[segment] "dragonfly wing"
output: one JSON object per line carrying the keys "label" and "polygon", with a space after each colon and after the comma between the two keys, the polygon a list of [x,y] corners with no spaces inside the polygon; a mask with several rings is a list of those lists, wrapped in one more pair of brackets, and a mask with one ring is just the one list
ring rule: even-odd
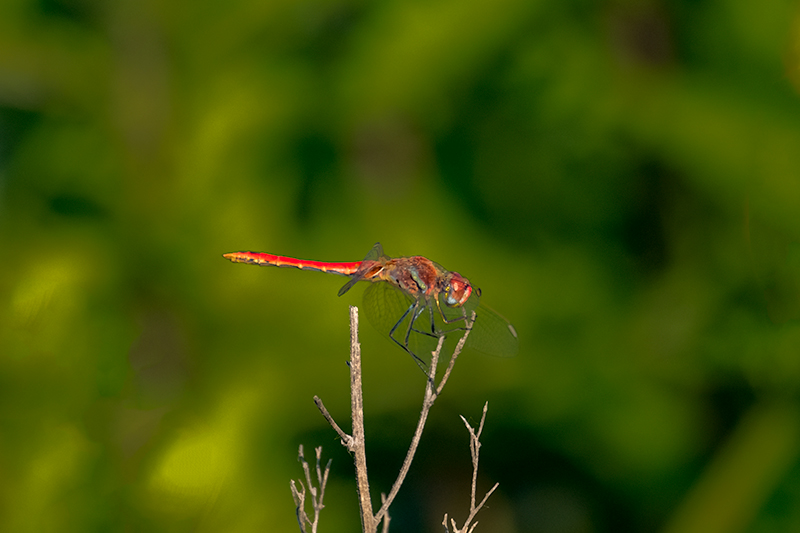
{"label": "dragonfly wing", "polygon": [[382,245],[378,242],[373,247],[363,260],[358,270],[354,273],[349,281],[339,290],[338,295],[341,296],[352,288],[355,284],[364,279],[372,276],[381,266],[380,258],[387,258],[383,252]]}
{"label": "dragonfly wing", "polygon": [[[392,285],[386,282],[376,282],[370,284],[365,290],[363,298],[363,310],[368,320],[378,331],[387,337],[393,328],[414,303],[413,299]],[[428,356],[436,347],[438,339],[434,337],[415,331],[411,331],[408,341],[408,349],[420,358]],[[410,312],[398,326],[392,337],[400,344],[404,344],[411,317]],[[429,309],[425,307],[414,324],[414,330],[429,331],[431,327]]]}
{"label": "dragonfly wing", "polygon": [[362,276],[355,274],[338,292],[338,296],[341,296],[351,289],[356,283],[362,280]]}
{"label": "dragonfly wing", "polygon": [[[463,307],[449,308],[442,302],[440,306],[449,323],[444,323],[439,315],[438,310],[434,310],[436,331],[447,335],[448,343],[453,342],[461,337],[465,323],[461,318],[476,311],[476,319],[465,346],[495,357],[512,357],[517,354],[519,347],[516,331],[508,321],[489,307],[481,304],[478,296],[474,293]],[[369,285],[364,292],[363,303],[364,312],[372,325],[386,336],[414,302],[412,298],[387,282],[376,282]],[[408,341],[408,348],[419,357],[426,356],[435,349],[438,339],[425,333],[430,332],[431,326],[429,308],[425,307],[415,322]],[[392,337],[403,345],[408,327],[410,316],[405,316]]]}
{"label": "dragonfly wing", "polygon": [[516,355],[519,349],[519,343],[516,331],[512,325],[504,318],[486,305],[480,304],[476,311],[476,319],[467,341],[466,346],[490,355],[501,357],[512,357]]}
{"label": "dragonfly wing", "polygon": [[487,306],[481,303],[478,295],[474,293],[462,307],[447,307],[440,296],[440,306],[443,313],[452,326],[457,327],[463,326],[464,322],[457,319],[465,316],[469,318],[474,310],[476,318],[471,332],[466,342],[466,347],[471,348],[489,355],[504,357],[512,357],[518,353],[518,341],[516,332],[511,324],[499,314]]}
{"label": "dragonfly wing", "polygon": [[364,259],[364,261],[368,261],[372,260],[376,261],[381,258],[385,256],[382,246],[378,241],[368,253]]}

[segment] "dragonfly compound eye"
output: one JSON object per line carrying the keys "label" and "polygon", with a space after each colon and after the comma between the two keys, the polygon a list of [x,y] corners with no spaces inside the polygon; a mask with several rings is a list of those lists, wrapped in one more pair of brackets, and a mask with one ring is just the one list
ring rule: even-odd
{"label": "dragonfly compound eye", "polygon": [[446,304],[451,307],[460,307],[468,300],[472,292],[472,287],[467,279],[456,272],[453,272],[449,285],[446,291]]}

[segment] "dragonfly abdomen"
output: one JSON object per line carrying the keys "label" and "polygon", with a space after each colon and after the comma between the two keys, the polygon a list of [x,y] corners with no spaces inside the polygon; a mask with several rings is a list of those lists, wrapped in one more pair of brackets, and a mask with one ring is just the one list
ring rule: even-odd
{"label": "dragonfly abdomen", "polygon": [[293,268],[329,273],[347,276],[354,274],[362,262],[351,262],[337,263],[306,260],[258,252],[243,251],[224,254],[223,256],[233,262],[237,262],[251,264],[255,264],[261,266],[269,266]]}

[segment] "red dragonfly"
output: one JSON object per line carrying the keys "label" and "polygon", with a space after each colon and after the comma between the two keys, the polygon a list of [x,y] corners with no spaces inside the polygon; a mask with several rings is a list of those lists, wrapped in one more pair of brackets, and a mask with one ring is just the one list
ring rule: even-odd
{"label": "red dragonfly", "polygon": [[[440,337],[465,329],[465,319],[476,310],[476,320],[465,345],[491,355],[506,357],[515,355],[519,349],[516,331],[506,319],[478,302],[482,292],[458,272],[448,271],[438,264],[422,256],[391,258],[384,254],[381,244],[377,242],[362,262],[321,262],[247,251],[227,253],[223,256],[231,261],[264,266],[288,267],[343,275],[351,278],[339,291],[339,297],[360,281],[372,281],[363,296],[366,316],[379,331],[388,333],[389,338],[414,357],[418,364],[423,363],[417,354],[431,351]],[[427,320],[420,319],[427,312]],[[395,336],[400,331],[400,340]]]}

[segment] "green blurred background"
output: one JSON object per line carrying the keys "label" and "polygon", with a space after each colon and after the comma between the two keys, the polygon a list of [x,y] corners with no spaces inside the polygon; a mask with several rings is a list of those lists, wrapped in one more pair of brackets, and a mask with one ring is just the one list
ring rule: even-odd
{"label": "green blurred background", "polygon": [[[334,465],[320,531],[351,532],[360,529],[351,460],[310,400],[316,393],[348,429],[348,304],[360,304],[359,288],[337,299],[343,277],[230,264],[220,254],[251,249],[318,260],[359,261],[377,240],[390,255],[425,255],[465,275],[483,289],[483,300],[515,323],[522,349],[512,360],[465,352],[434,411],[410,476],[393,509],[392,531],[441,531],[441,515],[466,517],[471,470],[467,434],[458,414],[476,422],[489,400],[478,490],[502,484],[478,519],[483,532],[800,532],[800,10],[794,1],[699,0],[602,2],[285,0],[179,1],[3,0],[0,11],[0,530],[12,532],[191,531],[298,531],[288,481],[301,476],[296,446],[321,446]],[[362,326],[368,454],[375,492],[388,491],[413,431],[425,383],[416,364],[365,322]]]}

